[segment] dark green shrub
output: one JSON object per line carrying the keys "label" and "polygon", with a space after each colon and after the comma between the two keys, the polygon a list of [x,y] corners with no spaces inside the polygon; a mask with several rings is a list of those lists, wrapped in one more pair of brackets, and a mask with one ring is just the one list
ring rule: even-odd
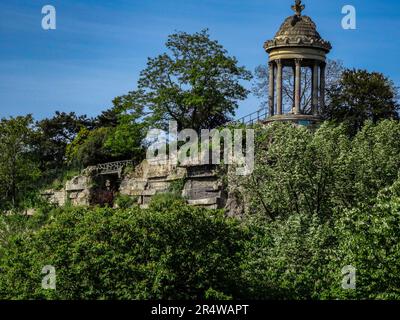
{"label": "dark green shrub", "polygon": [[149,205],[149,208],[155,211],[159,211],[162,212],[166,210],[172,206],[176,204],[184,204],[185,202],[183,198],[179,195],[177,193],[171,192],[167,192],[165,193],[159,193],[153,196]]}
{"label": "dark green shrub", "polygon": [[[160,212],[152,209],[144,210],[137,208],[126,210],[75,208],[64,209],[53,215],[53,220],[38,231],[13,237],[9,246],[1,260],[0,293],[2,299],[186,299],[238,296],[240,291],[240,270],[242,246],[246,233],[235,219],[225,218],[221,212],[189,207],[181,203],[177,202]],[[46,264],[56,267],[57,283],[57,291],[41,289],[42,274],[41,270]]]}
{"label": "dark green shrub", "polygon": [[114,202],[118,207],[119,208],[123,209],[127,209],[132,207],[138,204],[138,199],[139,198],[126,195],[122,195],[120,194],[115,198]]}

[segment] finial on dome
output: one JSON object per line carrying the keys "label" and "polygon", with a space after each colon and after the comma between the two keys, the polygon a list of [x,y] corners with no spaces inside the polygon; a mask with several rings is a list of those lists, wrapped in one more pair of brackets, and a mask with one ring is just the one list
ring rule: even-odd
{"label": "finial on dome", "polygon": [[302,11],[305,9],[305,5],[303,5],[301,0],[295,0],[295,5],[294,5],[291,7],[295,12],[297,16],[301,16]]}

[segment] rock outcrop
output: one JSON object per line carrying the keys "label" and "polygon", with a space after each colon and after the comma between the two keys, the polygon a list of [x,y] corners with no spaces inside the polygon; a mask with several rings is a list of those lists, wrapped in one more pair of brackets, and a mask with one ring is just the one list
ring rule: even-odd
{"label": "rock outcrop", "polygon": [[149,164],[145,159],[136,169],[132,174],[125,176],[121,183],[119,192],[124,195],[134,196],[138,197],[138,203],[143,207],[147,206],[155,194],[171,191],[171,187],[176,187],[172,184],[178,185],[182,184],[181,194],[187,200],[188,204],[195,206],[200,206],[214,209],[223,207],[224,203],[222,186],[218,178],[215,168],[212,166],[191,166],[183,167],[167,165],[161,165]]}
{"label": "rock outcrop", "polygon": [[154,164],[145,160],[132,171],[132,172],[122,175],[121,179],[118,177],[107,177],[97,178],[95,170],[86,170],[79,176],[75,177],[66,183],[65,187],[61,190],[47,190],[42,193],[45,198],[51,203],[62,206],[69,202],[74,206],[98,204],[92,199],[97,199],[96,195],[103,189],[110,189],[108,184],[111,179],[115,185],[115,194],[127,195],[138,199],[138,203],[141,207],[146,208],[154,195],[171,191],[180,192],[189,205],[205,207],[211,209],[220,209],[225,207],[227,198],[221,180],[218,175],[217,166],[209,165],[201,165],[175,166],[167,164]]}
{"label": "rock outcrop", "polygon": [[42,196],[46,199],[51,203],[60,206],[70,203],[75,206],[88,205],[90,204],[91,190],[91,177],[84,175],[75,177],[66,183],[65,187],[60,190],[49,189],[42,192]]}

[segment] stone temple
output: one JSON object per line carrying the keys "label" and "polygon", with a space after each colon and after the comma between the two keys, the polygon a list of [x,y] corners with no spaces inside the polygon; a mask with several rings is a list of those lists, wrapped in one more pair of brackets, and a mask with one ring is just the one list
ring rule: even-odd
{"label": "stone temple", "polygon": [[[312,124],[318,122],[320,110],[325,106],[325,80],[326,56],[332,48],[330,43],[322,38],[318,32],[315,24],[310,17],[301,14],[306,7],[303,5],[301,0],[296,0],[292,8],[295,14],[287,18],[283,23],[273,39],[265,42],[264,47],[269,56],[269,96],[268,117],[267,122],[276,121],[290,121],[301,124]],[[293,98],[292,96],[293,105],[289,106],[289,110],[285,112],[283,100],[283,72],[284,68],[292,68],[294,79]],[[302,73],[305,68],[310,68],[312,76],[311,95],[311,108],[306,109],[302,102]]]}

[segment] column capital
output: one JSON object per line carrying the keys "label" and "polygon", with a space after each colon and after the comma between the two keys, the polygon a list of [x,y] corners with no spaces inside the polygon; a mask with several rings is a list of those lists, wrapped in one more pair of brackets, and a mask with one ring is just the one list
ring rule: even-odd
{"label": "column capital", "polygon": [[312,64],[312,67],[318,66],[316,67],[322,67],[322,63],[323,64],[321,61],[315,60],[314,60]]}
{"label": "column capital", "polygon": [[282,59],[277,59],[273,61],[279,66],[281,66],[283,63]]}
{"label": "column capital", "polygon": [[300,64],[304,61],[303,60],[302,58],[297,58],[295,59],[294,59],[296,66],[298,65],[302,65]]}

